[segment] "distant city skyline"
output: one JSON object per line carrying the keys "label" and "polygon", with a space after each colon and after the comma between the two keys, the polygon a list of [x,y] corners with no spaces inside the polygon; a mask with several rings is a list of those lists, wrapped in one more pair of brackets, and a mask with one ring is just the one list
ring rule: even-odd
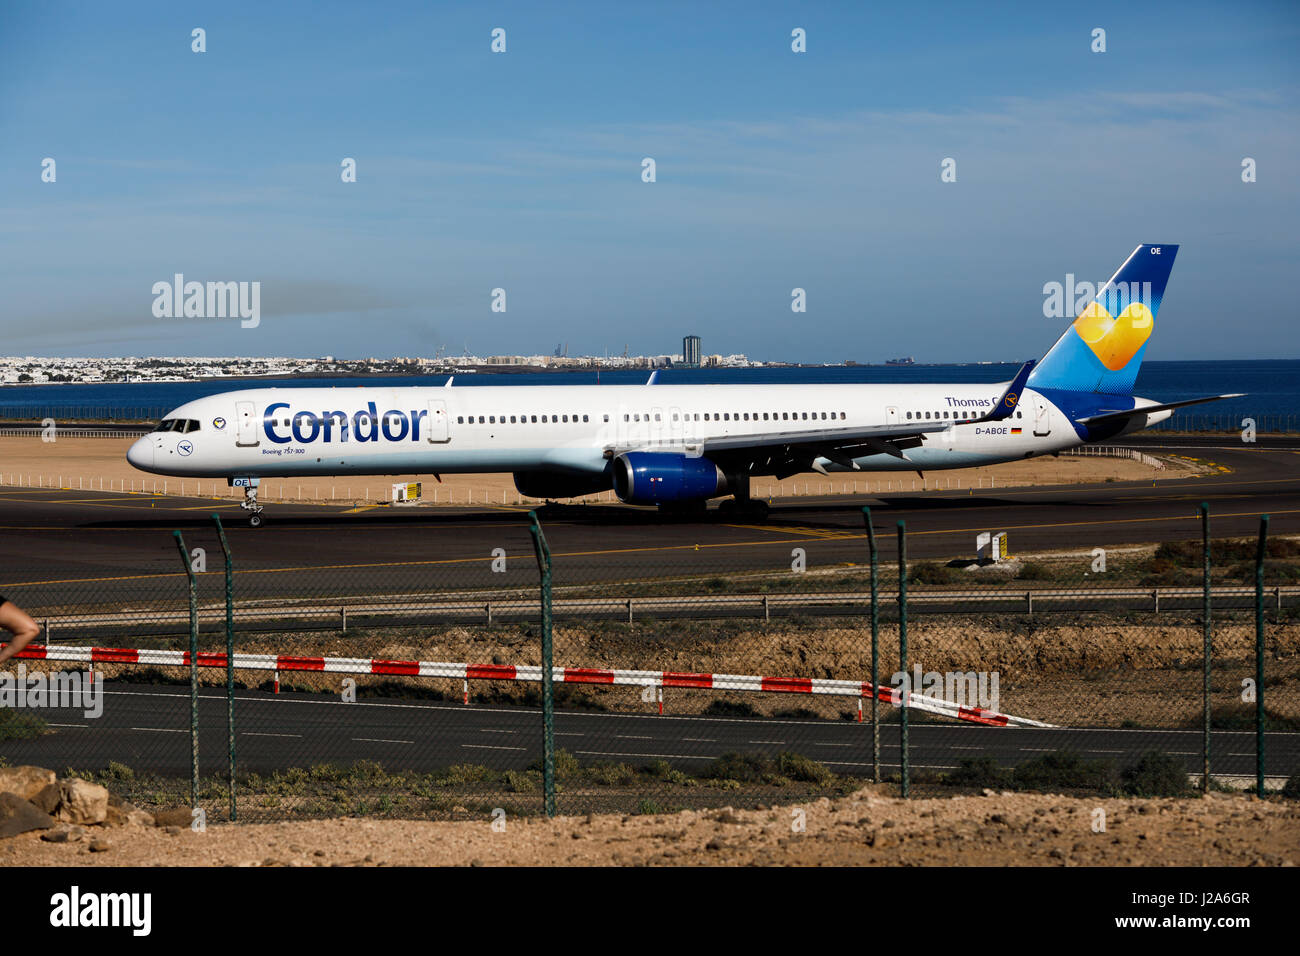
{"label": "distant city skyline", "polygon": [[[1045,353],[1069,321],[1044,316],[1044,285],[1075,277],[1104,280],[1140,241],[1181,245],[1148,359],[1300,358],[1294,283],[1300,248],[1300,8],[1288,3],[1209,4],[1097,2],[1080,11],[1025,3],[874,9],[857,4],[705,6],[687,4],[448,7],[399,2],[379,9],[332,2],[186,8],[153,0],[123,7],[18,1],[0,6],[0,294],[0,350],[34,356],[213,355],[550,355],[561,342],[575,355],[666,354],[697,333],[712,354],[742,353],[765,362],[974,362]],[[199,309],[187,316],[179,293],[159,309],[155,289],[179,276],[206,286],[236,284],[257,321]],[[492,52],[493,29],[505,30],[505,52]]]}

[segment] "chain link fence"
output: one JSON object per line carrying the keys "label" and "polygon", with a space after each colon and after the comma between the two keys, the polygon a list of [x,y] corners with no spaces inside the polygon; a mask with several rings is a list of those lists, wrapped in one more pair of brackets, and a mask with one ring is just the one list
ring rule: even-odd
{"label": "chain link fence", "polygon": [[0,709],[0,759],[92,778],[147,811],[203,809],[208,819],[271,820],[348,816],[457,819],[783,804],[842,794],[877,779],[910,794],[1017,788],[1165,794],[1202,785],[1277,788],[1300,770],[1300,621],[1300,542],[1284,537],[1173,542],[1154,547],[1084,550],[1063,540],[1061,552],[1020,557],[992,536],[969,561],[906,561],[906,527],[878,522],[864,508],[862,531],[820,531],[860,542],[859,561],[818,564],[815,529],[776,564],[701,542],[645,546],[655,518],[627,525],[599,551],[550,553],[540,524],[507,509],[491,518],[493,547],[472,558],[441,555],[436,537],[418,523],[395,525],[382,555],[326,567],[312,556],[313,521],[285,521],[274,533],[301,544],[290,560],[270,560],[253,547],[231,554],[218,522],[159,537],[156,555],[111,575],[6,581],[0,589],[43,625],[43,640],[12,661],[50,686],[93,668],[95,692],[71,705]]}

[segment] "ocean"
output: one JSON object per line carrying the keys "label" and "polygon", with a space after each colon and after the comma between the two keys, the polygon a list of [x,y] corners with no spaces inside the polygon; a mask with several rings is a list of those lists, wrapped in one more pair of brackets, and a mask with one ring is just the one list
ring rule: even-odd
{"label": "ocean", "polygon": [[[1188,430],[1228,430],[1239,428],[1243,418],[1255,418],[1259,431],[1300,430],[1300,361],[1290,360],[1144,361],[1136,383],[1135,394],[1159,401],[1175,401],[1213,394],[1244,392],[1247,396],[1183,410],[1158,427]],[[282,378],[226,379],[168,383],[15,385],[0,387],[0,419],[96,419],[147,420],[161,418],[167,411],[196,398],[242,388],[281,387],[443,385],[447,375],[426,375],[329,378]],[[664,369],[657,380],[662,384],[999,382],[1009,380],[1020,367],[1016,363],[964,365],[860,366],[730,369]],[[595,371],[458,374],[453,387],[598,384]],[[634,384],[646,381],[647,370],[601,370],[600,385]]]}

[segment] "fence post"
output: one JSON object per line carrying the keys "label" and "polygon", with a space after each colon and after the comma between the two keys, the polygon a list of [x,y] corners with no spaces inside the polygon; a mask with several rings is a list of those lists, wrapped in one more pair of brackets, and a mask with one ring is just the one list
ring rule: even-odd
{"label": "fence post", "polygon": [[553,677],[552,632],[551,554],[535,511],[529,511],[530,527],[540,574],[541,622],[541,635],[542,643],[541,666],[543,729],[543,774],[545,814],[549,817],[556,816]]}
{"label": "fence post", "polygon": [[1266,553],[1266,541],[1270,515],[1261,515],[1255,566],[1255,647],[1256,739],[1256,769],[1257,797],[1262,798],[1264,794],[1265,778],[1265,744],[1264,729],[1265,715],[1264,692],[1264,564]]}
{"label": "fence post", "polygon": [[878,601],[878,550],[869,506],[864,506],[862,510],[868,538],[870,561],[871,618],[871,719],[873,740],[872,753],[873,782],[880,783],[880,745],[878,715],[878,634],[879,624]]}
{"label": "fence post", "polygon": [[1210,785],[1211,708],[1212,631],[1211,626],[1211,566],[1208,503],[1202,502],[1200,507],[1203,543],[1203,716],[1202,793],[1208,793]]}
{"label": "fence post", "polygon": [[190,555],[185,545],[181,532],[178,530],[173,532],[188,580],[189,590],[190,643],[189,652],[191,696],[190,721],[191,749],[191,782],[190,805],[191,811],[197,807],[198,781],[198,669],[197,660],[198,646],[197,585]]}
{"label": "fence post", "polygon": [[225,568],[226,680],[228,747],[228,795],[231,823],[237,820],[236,792],[236,769],[234,715],[234,669],[233,586],[233,560],[219,515],[213,512],[212,518],[216,527],[224,558]]}
{"label": "fence post", "polygon": [[907,637],[907,569],[905,521],[899,519],[897,532],[898,538],[898,568],[899,636],[900,668],[903,674],[903,681],[898,691],[901,695],[900,726],[900,763],[901,795],[905,800],[909,795],[910,761],[908,731],[908,708],[910,704],[910,692]]}

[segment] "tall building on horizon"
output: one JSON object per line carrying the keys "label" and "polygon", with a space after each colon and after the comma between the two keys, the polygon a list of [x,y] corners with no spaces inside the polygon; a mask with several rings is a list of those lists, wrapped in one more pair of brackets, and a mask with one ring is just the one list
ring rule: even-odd
{"label": "tall building on horizon", "polygon": [[686,335],[683,340],[683,348],[682,352],[683,360],[683,366],[690,368],[699,368],[701,363],[701,340],[699,336],[691,335]]}

